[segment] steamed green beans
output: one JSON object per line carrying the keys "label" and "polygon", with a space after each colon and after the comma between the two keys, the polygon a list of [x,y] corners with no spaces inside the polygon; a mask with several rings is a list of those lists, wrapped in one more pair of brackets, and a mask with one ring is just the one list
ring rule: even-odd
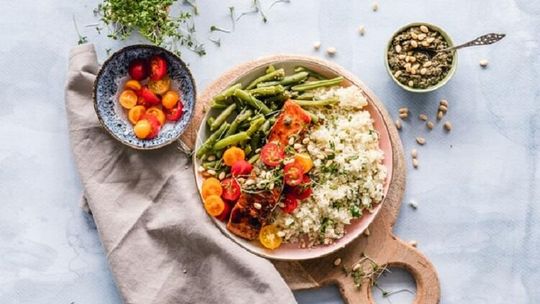
{"label": "steamed green beans", "polygon": [[226,133],[225,136],[229,136],[235,133],[236,133],[237,130],[241,123],[249,119],[253,113],[250,109],[245,109],[239,114],[238,114],[231,124]]}
{"label": "steamed green beans", "polygon": [[285,92],[285,88],[284,87],[280,85],[275,85],[277,86],[258,87],[250,90],[248,92],[254,96],[258,97],[259,96],[271,96],[284,93]]}
{"label": "steamed green beans", "polygon": [[259,83],[273,80],[282,79],[285,75],[285,70],[281,68],[260,77],[251,82],[246,88],[247,90],[254,88]]}
{"label": "steamed green beans", "polygon": [[249,139],[249,135],[244,131],[245,132],[240,132],[236,134],[231,135],[222,139],[218,141],[213,145],[213,149],[217,151],[217,150],[221,150],[227,147],[227,146],[236,145],[240,143]]}
{"label": "steamed green beans", "polygon": [[294,91],[305,91],[314,89],[324,87],[332,86],[340,84],[343,80],[344,78],[341,76],[335,78],[326,80],[322,80],[310,82],[306,82],[306,83],[294,86],[291,89]]}
{"label": "steamed green beans", "polygon": [[210,126],[210,130],[213,131],[219,128],[220,125],[224,123],[227,119],[233,112],[236,108],[236,105],[237,104],[233,103],[230,105],[217,116]]}
{"label": "steamed green beans", "polygon": [[243,90],[239,89],[234,90],[234,95],[244,101],[252,107],[260,111],[265,115],[271,112],[271,111],[264,103],[247,92]]}
{"label": "steamed green beans", "polygon": [[229,126],[230,125],[226,122],[221,125],[219,129],[209,136],[205,142],[201,145],[196,153],[196,157],[200,158],[201,157],[205,154],[213,149],[214,145],[219,138],[225,133]]}
{"label": "steamed green beans", "polygon": [[307,72],[300,72],[289,76],[285,76],[280,82],[281,85],[285,86],[301,82],[307,79],[309,75],[309,73]]}
{"label": "steamed green beans", "polygon": [[228,98],[232,96],[235,90],[240,88],[243,86],[240,84],[236,84],[226,89],[219,94],[215,96],[214,95],[213,101],[217,103],[221,103],[225,102]]}

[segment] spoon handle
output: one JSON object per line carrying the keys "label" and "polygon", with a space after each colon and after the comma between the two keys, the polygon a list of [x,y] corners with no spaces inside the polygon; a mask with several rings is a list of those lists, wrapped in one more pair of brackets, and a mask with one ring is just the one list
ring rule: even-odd
{"label": "spoon handle", "polygon": [[492,44],[500,40],[505,37],[505,34],[491,33],[480,36],[473,40],[460,45],[448,48],[443,51],[447,51],[454,50],[466,47],[474,46],[487,45]]}

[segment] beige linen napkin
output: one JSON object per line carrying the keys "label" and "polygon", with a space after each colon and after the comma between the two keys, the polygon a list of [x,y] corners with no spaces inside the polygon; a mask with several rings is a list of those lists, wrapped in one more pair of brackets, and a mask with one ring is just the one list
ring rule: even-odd
{"label": "beige linen napkin", "polygon": [[92,92],[94,79],[98,69],[96,54],[93,45],[82,45],[71,50],[66,90],[66,104],[72,148],[85,193],[85,198],[92,213],[117,284],[125,303],[143,304],[192,303],[296,303],[292,293],[271,263],[244,250],[221,233],[201,208],[191,168],[187,158],[172,145],[155,151],[138,151],[120,144],[101,128],[93,107]]}

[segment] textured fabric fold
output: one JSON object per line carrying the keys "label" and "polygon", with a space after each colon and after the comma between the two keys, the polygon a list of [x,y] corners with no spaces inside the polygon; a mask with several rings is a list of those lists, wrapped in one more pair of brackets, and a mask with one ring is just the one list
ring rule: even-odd
{"label": "textured fabric fold", "polygon": [[186,157],[172,146],[153,151],[138,151],[122,145],[110,136],[100,125],[94,110],[92,98],[93,83],[99,67],[93,45],[81,45],[71,51],[65,97],[72,148],[85,193],[82,204],[89,207],[94,218],[116,282],[125,303],[133,304],[208,303],[296,303],[292,293],[271,263],[246,251],[224,236],[211,221],[201,208],[191,167]]}

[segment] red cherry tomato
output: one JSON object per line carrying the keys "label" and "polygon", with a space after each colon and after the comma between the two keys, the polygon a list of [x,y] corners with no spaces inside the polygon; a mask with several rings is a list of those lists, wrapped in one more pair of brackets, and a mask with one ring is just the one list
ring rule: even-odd
{"label": "red cherry tomato", "polygon": [[167,73],[167,64],[164,58],[158,55],[154,56],[150,59],[150,79],[154,81],[157,81],[163,78]]}
{"label": "red cherry tomato", "polygon": [[148,70],[147,65],[145,61],[141,59],[136,59],[131,62],[128,68],[128,72],[131,78],[138,81],[145,79],[148,75]]}
{"label": "red cherry tomato", "polygon": [[161,102],[158,96],[150,90],[147,86],[143,86],[139,92],[138,93],[143,99],[148,106],[155,106],[160,104]]}
{"label": "red cherry tomato", "polygon": [[227,178],[223,180],[222,179],[221,184],[223,189],[222,198],[226,200],[231,202],[235,202],[239,198],[241,193],[241,189],[237,181],[233,178]]}
{"label": "red cherry tomato", "polygon": [[252,164],[245,160],[240,160],[235,162],[234,162],[232,166],[231,167],[231,174],[234,176],[249,175],[251,172],[253,168]]}
{"label": "red cherry tomato", "polygon": [[308,175],[304,175],[303,178],[302,182],[298,185],[293,187],[287,187],[286,192],[287,190],[287,193],[296,198],[300,200],[302,200],[306,199],[311,196],[311,195],[313,191],[311,187],[311,180]]}
{"label": "red cherry tomato", "polygon": [[302,183],[304,176],[303,168],[298,164],[296,163],[288,163],[284,168],[284,183],[290,186],[296,186]]}
{"label": "red cherry tomato", "polygon": [[158,120],[154,115],[146,114],[144,114],[142,118],[143,119],[145,119],[149,121],[152,128],[150,134],[145,138],[147,139],[151,139],[157,136],[161,128],[161,125]]}
{"label": "red cherry tomato", "polygon": [[285,153],[284,148],[283,148],[279,145],[277,143],[271,142],[266,144],[266,145],[262,147],[260,156],[263,163],[268,166],[273,167],[279,165],[284,158],[285,157]]}
{"label": "red cherry tomato", "polygon": [[290,195],[286,195],[283,202],[285,206],[281,209],[285,212],[290,214],[291,213],[298,207],[298,199]]}
{"label": "red cherry tomato", "polygon": [[224,207],[225,205],[224,211],[223,209],[222,213],[215,217],[218,219],[225,222],[226,221],[228,220],[230,213],[232,208],[230,203],[226,202],[225,201]]}
{"label": "red cherry tomato", "polygon": [[180,101],[178,101],[176,105],[176,106],[171,109],[164,108],[163,110],[165,111],[166,119],[169,121],[178,121],[183,115],[183,103]]}

